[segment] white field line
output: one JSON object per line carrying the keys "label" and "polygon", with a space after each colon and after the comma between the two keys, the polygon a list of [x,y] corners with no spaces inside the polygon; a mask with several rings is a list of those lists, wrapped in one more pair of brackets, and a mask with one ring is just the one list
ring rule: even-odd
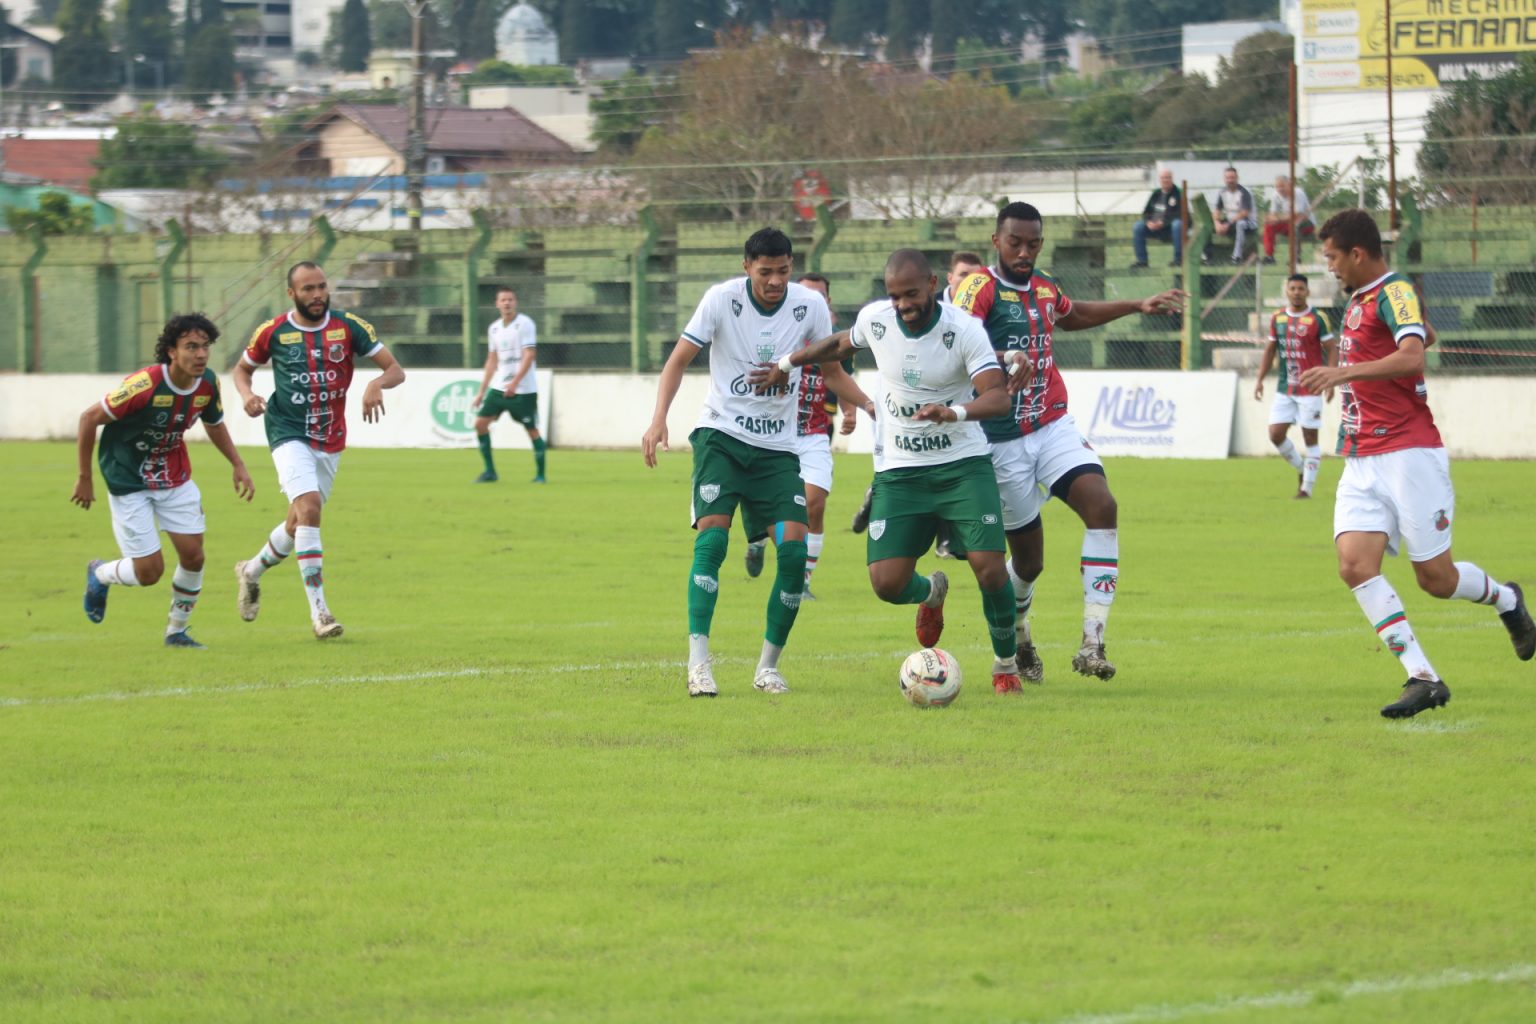
{"label": "white field line", "polygon": [[1416,977],[1399,977],[1357,981],[1338,986],[1322,985],[1315,988],[1282,991],[1189,1004],[1148,1006],[1118,1013],[1076,1015],[1058,1020],[1053,1024],[1150,1024],[1245,1011],[1304,1007],[1380,995],[1432,991],[1475,984],[1506,984],[1536,980],[1536,964],[1517,964],[1495,969],[1481,970],[1451,969]]}
{"label": "white field line", "polygon": [[[0,710],[11,708],[61,706],[165,698],[211,696],[269,692],[303,688],[404,683],[496,676],[554,675],[602,671],[657,670],[675,669],[679,671],[679,684],[685,661],[680,659],[658,659],[650,661],[617,662],[539,666],[474,667],[401,673],[377,674],[242,683],[203,687],[173,687],[133,691],[110,691],[58,697],[26,698],[0,697]],[[904,657],[907,651],[866,651],[835,654],[795,655],[796,662],[835,662],[886,657],[894,659]],[[746,657],[717,657],[716,664],[756,664]]]}

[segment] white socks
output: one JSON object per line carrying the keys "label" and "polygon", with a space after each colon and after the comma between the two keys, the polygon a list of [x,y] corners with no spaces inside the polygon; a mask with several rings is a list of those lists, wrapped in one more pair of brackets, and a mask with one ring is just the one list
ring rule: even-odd
{"label": "white socks", "polygon": [[759,671],[770,668],[776,669],[784,647],[766,641],[765,639],[757,668]]}
{"label": "white socks", "polygon": [[1085,530],[1080,566],[1085,603],[1084,608],[1083,642],[1085,646],[1102,644],[1110,606],[1114,599],[1118,582],[1118,533],[1116,529],[1100,530]]}
{"label": "white socks", "polygon": [[166,632],[168,635],[185,631],[191,614],[200,595],[204,575],[201,570],[194,572],[178,565],[174,572],[172,580],[172,600]]}
{"label": "white socks", "polygon": [[1439,678],[1420,646],[1406,617],[1403,604],[1391,584],[1382,576],[1378,575],[1352,590],[1362,610],[1375,629],[1383,645],[1397,657],[1410,678],[1423,679],[1435,679]]}
{"label": "white socks", "polygon": [[312,619],[318,619],[320,615],[329,613],[323,590],[323,554],[319,527],[298,526],[293,539],[296,557],[310,607]]}
{"label": "white socks", "polygon": [[689,634],[689,655],[688,660],[689,668],[709,661],[709,637],[705,634]]}
{"label": "white socks", "polygon": [[139,586],[132,558],[122,558],[118,560],[103,563],[96,568],[95,573],[97,581],[104,584],[112,585]]}
{"label": "white socks", "polygon": [[279,523],[271,532],[268,540],[254,558],[247,562],[245,571],[248,579],[256,580],[268,569],[276,565],[290,555],[294,551],[295,538],[289,535],[284,523]]}
{"label": "white socks", "polygon": [[824,541],[824,533],[808,533],[806,538],[807,548],[807,555],[805,573],[805,579],[807,586],[817,565]]}
{"label": "white socks", "polygon": [[1299,472],[1303,471],[1304,465],[1302,457],[1289,437],[1285,437],[1276,447],[1277,452],[1295,469]]}
{"label": "white socks", "polygon": [[1320,445],[1308,445],[1306,449],[1306,457],[1302,467],[1302,474],[1301,491],[1310,495],[1314,488],[1320,467],[1321,453]]}
{"label": "white socks", "polygon": [[1498,612],[1503,613],[1513,610],[1516,604],[1514,591],[1497,583],[1475,564],[1467,562],[1455,562],[1459,577],[1457,588],[1451,597],[1455,599],[1494,606]]}

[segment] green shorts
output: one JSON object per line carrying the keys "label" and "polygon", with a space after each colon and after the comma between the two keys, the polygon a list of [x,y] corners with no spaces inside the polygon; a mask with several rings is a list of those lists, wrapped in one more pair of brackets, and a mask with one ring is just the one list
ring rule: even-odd
{"label": "green shorts", "polygon": [[504,412],[509,414],[512,419],[529,429],[537,429],[537,393],[517,394],[508,398],[503,392],[493,390],[488,392],[477,414],[478,417],[497,419]]}
{"label": "green shorts", "polygon": [[797,454],[756,447],[722,432],[708,428],[697,428],[689,436],[693,454],[692,499],[692,523],[710,515],[734,515],[739,504],[744,521],[749,524],[760,524],[763,529],[780,522],[806,523],[806,503]]}
{"label": "green shorts", "polygon": [[941,521],[951,525],[950,550],[958,557],[970,551],[1006,551],[1006,539],[1002,523],[1001,503],[991,459],[984,455],[928,467],[908,467],[876,473],[867,539],[867,563],[894,558],[917,558],[929,550]]}

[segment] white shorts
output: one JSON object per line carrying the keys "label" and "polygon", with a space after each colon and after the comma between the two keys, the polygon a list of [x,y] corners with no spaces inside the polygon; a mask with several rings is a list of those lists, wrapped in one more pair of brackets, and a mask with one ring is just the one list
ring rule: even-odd
{"label": "white shorts", "polygon": [[323,505],[332,489],[341,454],[316,451],[303,441],[294,440],[282,443],[272,451],[280,488],[291,502],[305,493],[318,492]]}
{"label": "white shorts", "polygon": [[806,484],[815,486],[829,493],[832,489],[833,479],[833,463],[829,436],[825,434],[799,436],[797,443],[797,453],[799,458],[801,479]]}
{"label": "white shorts", "polygon": [[1425,562],[1451,548],[1455,498],[1445,448],[1411,448],[1377,455],[1347,457],[1337,490],[1334,517],[1334,537],[1347,532],[1386,533],[1388,553],[1397,555],[1400,542],[1412,562]]}
{"label": "white shorts", "polygon": [[144,557],[161,551],[160,531],[175,534],[203,535],[206,526],[199,488],[192,480],[171,489],[138,491],[127,495],[109,495],[109,505],[112,516],[113,531],[122,554],[130,559]]}
{"label": "white shorts", "polygon": [[1270,413],[1269,424],[1296,424],[1307,429],[1319,429],[1322,423],[1323,401],[1322,395],[1300,396],[1277,393],[1274,397]]}
{"label": "white shorts", "polygon": [[992,444],[990,451],[1001,498],[1005,531],[1014,531],[1028,525],[1038,517],[1052,485],[1064,475],[1082,466],[1102,466],[1102,462],[1075,425],[1075,420],[1069,414],[1022,438]]}

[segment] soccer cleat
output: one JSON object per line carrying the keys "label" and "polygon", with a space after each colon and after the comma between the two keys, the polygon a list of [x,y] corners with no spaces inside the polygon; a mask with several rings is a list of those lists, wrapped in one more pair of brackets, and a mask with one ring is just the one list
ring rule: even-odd
{"label": "soccer cleat", "polygon": [[915,626],[917,640],[921,647],[931,648],[937,645],[941,637],[944,625],[943,606],[947,595],[948,581],[945,572],[936,570],[930,575],[931,591],[929,597],[920,606],[917,612]]}
{"label": "soccer cleat", "polygon": [[1444,706],[1450,700],[1450,690],[1443,681],[1436,679],[1427,680],[1410,678],[1406,683],[1398,700],[1382,708],[1380,713],[1383,717],[1395,719],[1412,717],[1422,711]]}
{"label": "soccer cleat", "polygon": [[539,484],[543,484],[547,483],[546,478],[542,475],[537,475],[529,482]]}
{"label": "soccer cleat", "polygon": [[745,567],[749,577],[755,578],[760,575],[764,567],[765,543],[748,543],[745,554]]}
{"label": "soccer cleat", "polygon": [[164,646],[191,649],[206,649],[204,645],[192,639],[184,629],[183,631],[167,634],[164,639]]}
{"label": "soccer cleat", "polygon": [[687,688],[690,697],[717,697],[718,691],[712,673],[712,666],[708,660],[695,665],[689,666]]}
{"label": "soccer cleat", "polygon": [[995,658],[992,676],[995,694],[1023,693],[1017,664],[1013,659],[999,659]]}
{"label": "soccer cleat", "polygon": [[100,623],[104,618],[109,587],[96,578],[96,569],[104,563],[100,560],[92,560],[88,562],[86,588],[84,593],[83,606],[88,619],[94,623]]}
{"label": "soccer cleat", "polygon": [[780,694],[789,692],[789,688],[785,680],[776,667],[762,667],[757,670],[753,684],[755,690],[771,694]]}
{"label": "soccer cleat", "polygon": [[817,600],[816,595],[811,591],[808,581],[803,588],[801,597],[803,601],[813,601]]}
{"label": "soccer cleat", "polygon": [[869,522],[872,506],[872,487],[866,491],[862,505],[853,517],[851,525],[852,533],[861,533],[865,531]]}
{"label": "soccer cleat", "polygon": [[1293,496],[1293,500],[1302,500],[1311,499],[1312,497],[1311,493],[1301,489],[1298,489],[1297,493]]}
{"label": "soccer cleat", "polygon": [[235,567],[237,578],[237,610],[241,619],[248,622],[256,620],[260,607],[260,581],[248,578],[245,571],[249,561],[239,561]]}
{"label": "soccer cleat", "polygon": [[1116,672],[1115,666],[1107,660],[1103,643],[1085,646],[1073,657],[1072,664],[1073,669],[1082,675],[1107,680],[1112,679]]}
{"label": "soccer cleat", "polygon": [[317,639],[324,640],[339,637],[343,634],[344,628],[329,611],[322,613],[313,620],[314,633]]}
{"label": "soccer cleat", "polygon": [[1017,652],[1016,657],[1019,674],[1024,681],[1039,685],[1043,680],[1043,662],[1036,648],[1032,642],[1027,620],[1024,620],[1016,629]]}
{"label": "soccer cleat", "polygon": [[1518,658],[1523,661],[1531,660],[1536,651],[1536,626],[1524,600],[1522,588],[1518,584],[1512,582],[1504,584],[1515,593],[1516,605],[1510,612],[1500,613],[1500,617],[1509,633]]}
{"label": "soccer cleat", "polygon": [[499,476],[495,473],[491,471],[485,471],[476,477],[474,483],[490,483],[499,481]]}

